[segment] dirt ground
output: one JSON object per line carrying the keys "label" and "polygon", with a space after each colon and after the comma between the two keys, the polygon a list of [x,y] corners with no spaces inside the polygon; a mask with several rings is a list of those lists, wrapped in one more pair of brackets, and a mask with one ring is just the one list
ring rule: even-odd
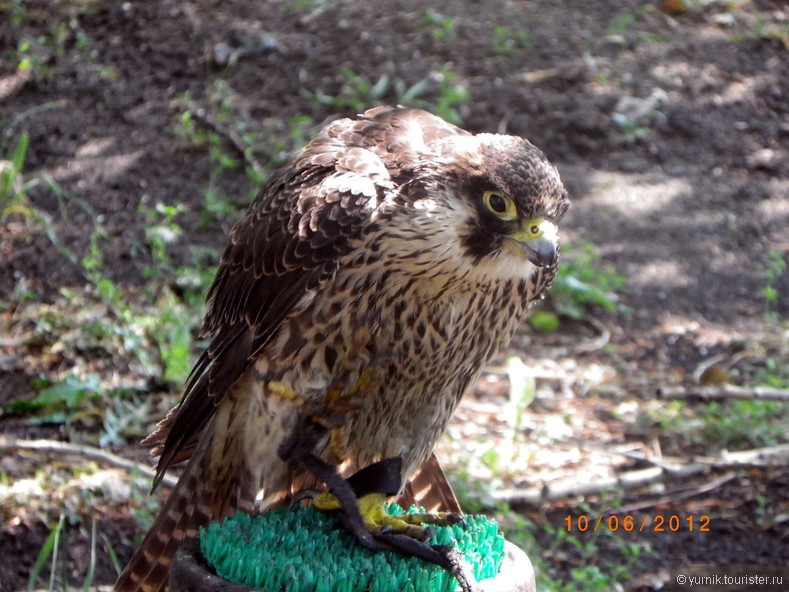
{"label": "dirt ground", "polygon": [[[44,342],[24,339],[40,319],[19,320],[33,303],[51,305],[89,293],[85,257],[100,248],[105,278],[142,300],[154,256],[147,231],[156,203],[186,205],[176,220],[183,232],[166,243],[173,270],[201,257],[214,265],[228,228],[256,187],[241,166],[220,168],[199,133],[218,131],[223,150],[238,161],[264,168],[327,120],[378,103],[404,102],[416,84],[424,86],[416,99],[429,108],[458,115],[467,129],[527,136],[558,166],[574,203],[561,231],[568,244],[593,243],[601,260],[627,279],[615,311],[592,310],[586,318],[545,336],[525,327],[509,349],[537,370],[537,395],[521,433],[533,438],[529,470],[503,478],[502,487],[521,489],[559,481],[587,482],[647,466],[632,456],[717,454],[721,449],[695,437],[692,424],[665,439],[643,410],[670,406],[658,399],[658,390],[695,386],[708,366],[722,367],[731,382],[748,388],[768,366],[779,376],[788,365],[789,273],[769,273],[789,260],[789,10],[781,0],[659,2],[652,0],[446,2],[429,10],[422,2],[175,0],[150,2],[80,1],[0,2],[0,129],[4,159],[23,131],[30,133],[25,178],[53,179],[64,192],[58,194],[45,181],[28,190],[27,202],[41,218],[7,212],[0,224],[0,400],[3,443],[13,438],[70,439],[63,426],[32,421],[7,405],[34,395],[36,378],[61,376],[75,360]],[[789,481],[785,459],[777,465],[714,469],[610,497],[576,495],[537,504],[510,502],[534,523],[562,530],[565,516],[596,515],[616,508],[639,517],[656,514],[711,517],[712,532],[640,532],[585,541],[584,552],[559,546],[559,535],[542,528],[534,534],[551,578],[569,581],[572,569],[611,562],[630,566],[619,590],[666,590],[669,567],[687,564],[789,565]],[[2,504],[0,590],[21,590],[52,525],[52,512],[29,516],[23,497]],[[79,584],[87,571],[91,523],[124,563],[140,530],[126,505],[108,501],[68,529],[69,578]],[[442,447],[451,467],[468,438],[501,427],[502,370],[494,367],[476,387]],[[8,454],[1,457],[0,472],[12,481],[52,468],[37,455]],[[207,189],[231,199],[230,207],[206,219]],[[115,573],[107,553],[99,554],[96,583],[111,584]],[[116,453],[147,463],[144,450],[134,442],[111,446]],[[779,422],[777,444],[786,444],[787,403],[764,423]],[[646,545],[651,552],[628,564],[628,544]],[[173,388],[151,379],[158,396]],[[474,480],[476,466],[461,466]],[[553,446],[540,451],[547,434]]]}

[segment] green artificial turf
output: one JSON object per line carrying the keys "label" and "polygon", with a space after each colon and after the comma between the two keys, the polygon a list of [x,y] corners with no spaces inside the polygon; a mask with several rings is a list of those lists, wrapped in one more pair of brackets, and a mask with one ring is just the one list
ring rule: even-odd
{"label": "green artificial turf", "polygon": [[[406,557],[394,552],[373,552],[362,547],[342,527],[336,517],[306,505],[293,508],[285,508],[255,516],[239,513],[200,531],[201,552],[218,575],[232,582],[272,592],[429,592],[452,592],[457,586],[456,579],[440,566],[412,557]],[[434,527],[435,534],[429,545],[454,545],[462,551],[478,581],[495,576],[499,570],[505,554],[503,537],[499,534],[496,522],[481,515],[464,516],[465,523],[446,527]],[[390,514],[401,515],[404,511],[394,503],[386,509]]]}

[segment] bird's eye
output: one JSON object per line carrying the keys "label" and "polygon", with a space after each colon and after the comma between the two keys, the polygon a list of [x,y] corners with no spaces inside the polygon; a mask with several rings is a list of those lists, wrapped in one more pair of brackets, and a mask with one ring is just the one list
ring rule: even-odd
{"label": "bird's eye", "polygon": [[484,193],[483,198],[484,203],[488,210],[503,220],[513,220],[517,218],[517,210],[514,201],[504,194],[494,191],[489,191]]}

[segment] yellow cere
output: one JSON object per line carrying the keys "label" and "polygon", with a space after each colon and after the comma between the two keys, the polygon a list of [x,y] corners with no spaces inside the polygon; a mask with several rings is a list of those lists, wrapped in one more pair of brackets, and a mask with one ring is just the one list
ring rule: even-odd
{"label": "yellow cere", "polygon": [[520,229],[512,234],[512,238],[520,242],[526,242],[542,238],[547,236],[550,238],[555,237],[556,233],[555,225],[548,221],[540,218],[525,220],[520,224]]}
{"label": "yellow cere", "polygon": [[524,226],[525,228],[525,234],[530,238],[534,239],[542,237],[544,234],[544,220],[538,219],[528,220]]}

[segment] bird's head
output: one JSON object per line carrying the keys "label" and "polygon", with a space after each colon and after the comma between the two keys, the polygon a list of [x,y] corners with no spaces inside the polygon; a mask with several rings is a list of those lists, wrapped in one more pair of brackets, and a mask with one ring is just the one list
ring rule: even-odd
{"label": "bird's head", "polygon": [[488,277],[532,279],[536,275],[548,281],[552,279],[558,259],[559,234],[557,225],[567,210],[569,203],[557,170],[536,147],[523,138],[491,134],[446,137],[440,148],[442,175],[438,193],[446,196],[442,205],[453,213],[444,220],[452,225],[463,261]]}

